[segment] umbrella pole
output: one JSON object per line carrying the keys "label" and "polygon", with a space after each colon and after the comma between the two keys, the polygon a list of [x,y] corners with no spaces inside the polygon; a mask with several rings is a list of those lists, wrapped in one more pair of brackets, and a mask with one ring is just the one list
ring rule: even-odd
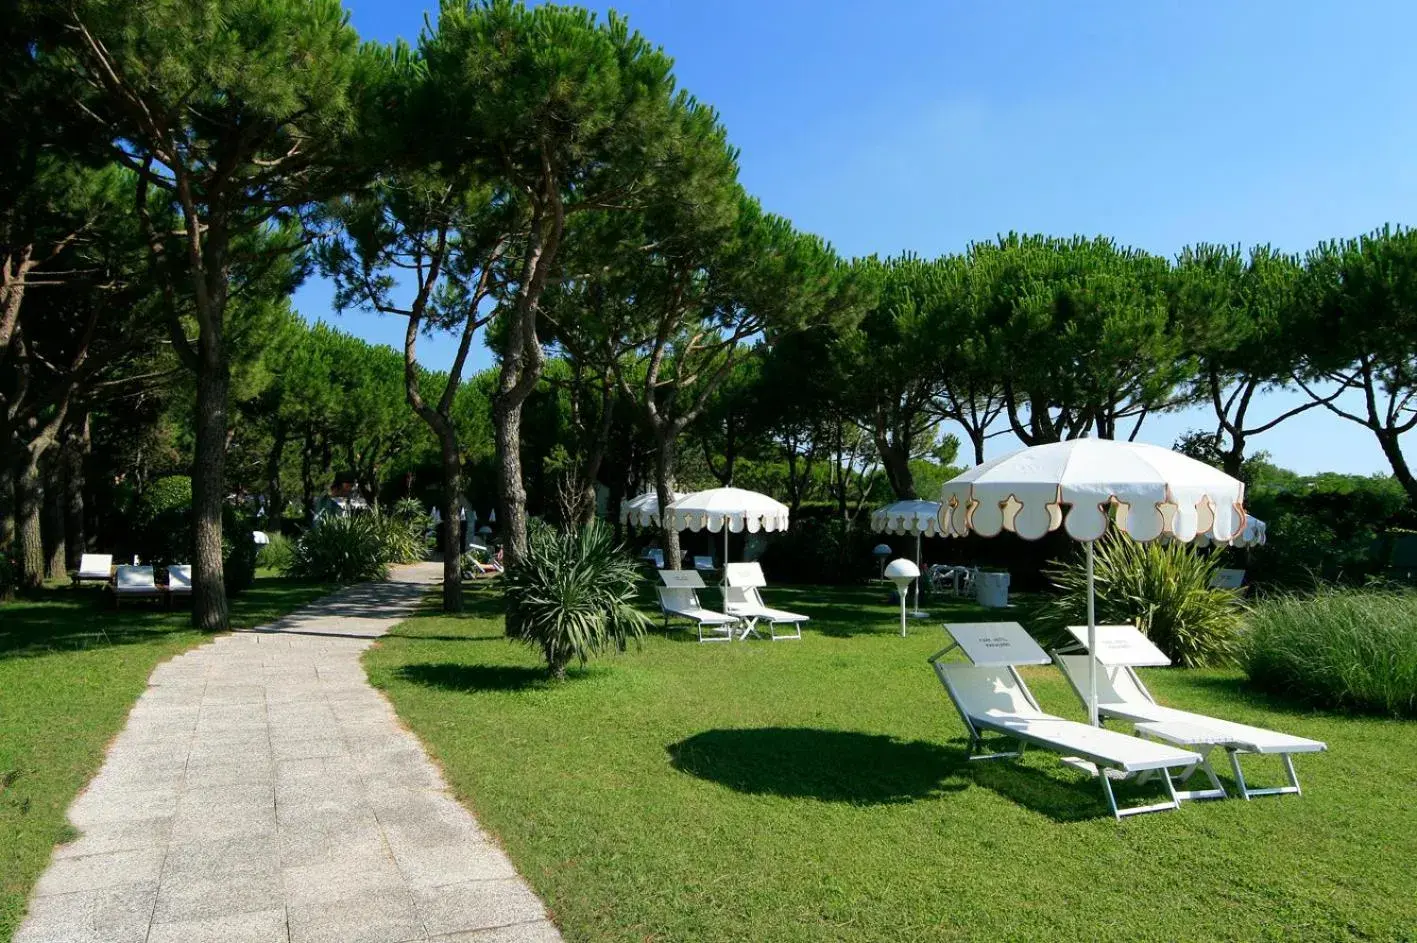
{"label": "umbrella pole", "polygon": [[729,555],[729,532],[728,523],[725,519],[723,529],[723,562],[725,573]]}
{"label": "umbrella pole", "polygon": [[1094,726],[1099,726],[1097,684],[1097,662],[1094,573],[1094,562],[1093,541],[1086,541],[1087,609],[1089,665],[1089,696],[1088,701],[1089,723]]}
{"label": "umbrella pole", "polygon": [[[914,587],[914,603],[912,613],[917,618],[925,616],[920,610],[919,604],[920,588],[923,579],[923,575],[916,577]],[[919,571],[921,567],[921,547],[922,535],[920,531],[916,532],[916,566]]]}

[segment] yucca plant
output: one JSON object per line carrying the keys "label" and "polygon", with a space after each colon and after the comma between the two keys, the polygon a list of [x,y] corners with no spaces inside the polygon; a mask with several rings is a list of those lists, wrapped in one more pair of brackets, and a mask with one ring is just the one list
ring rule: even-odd
{"label": "yucca plant", "polygon": [[640,639],[650,620],[635,607],[637,572],[635,563],[614,540],[610,530],[598,520],[576,530],[563,533],[537,521],[529,530],[527,553],[504,574],[508,634],[541,651],[552,677],[564,678],[567,665],[574,659],[581,663],[612,646],[623,650],[629,638]]}
{"label": "yucca plant", "polygon": [[373,514],[325,515],[301,536],[294,546],[288,571],[292,575],[309,579],[346,583],[361,582],[386,578],[388,574],[387,547],[380,520]]}
{"label": "yucca plant", "polygon": [[428,554],[427,519],[400,514],[396,511],[392,514],[386,515],[376,512],[365,516],[373,517],[382,542],[384,560],[389,563],[411,563],[425,560]]}
{"label": "yucca plant", "polygon": [[[1177,542],[1139,542],[1122,532],[1113,531],[1093,545],[1097,623],[1133,623],[1176,663],[1187,667],[1233,663],[1237,655],[1237,642],[1242,625],[1243,602],[1237,592],[1211,587],[1211,580],[1219,566],[1218,558]],[[1080,553],[1074,560],[1048,569],[1047,574],[1061,593],[1039,613],[1044,626],[1055,631],[1086,622],[1087,583],[1085,561]]]}
{"label": "yucca plant", "polygon": [[1242,660],[1250,679],[1259,687],[1328,707],[1376,712],[1398,717],[1417,717],[1417,595],[1411,592],[1327,589],[1310,596],[1289,595],[1270,597],[1250,610]]}

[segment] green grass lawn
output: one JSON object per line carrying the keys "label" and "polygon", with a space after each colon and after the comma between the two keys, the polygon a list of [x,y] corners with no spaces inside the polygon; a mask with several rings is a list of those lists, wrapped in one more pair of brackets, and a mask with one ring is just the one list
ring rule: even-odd
{"label": "green grass lawn", "polygon": [[[188,627],[189,612],[183,607],[172,612],[151,601],[132,602],[116,613],[99,588],[88,586],[79,589],[53,588],[31,599],[0,604],[0,940],[9,941],[24,913],[27,894],[47,862],[54,845],[71,837],[63,812],[100,766],[106,744],[122,727],[129,709],[145,688],[148,675],[158,663],[202,641],[204,636]],[[328,592],[330,588],[266,575],[232,601],[232,625],[246,627],[264,623]]]}
{"label": "green grass lawn", "polygon": [[[493,586],[474,590],[464,618],[423,615],[406,622],[365,657],[372,677],[441,763],[453,787],[503,843],[572,941],[1053,939],[1258,940],[1414,939],[1417,918],[1417,723],[1313,713],[1250,693],[1233,671],[1151,670],[1144,676],[1158,698],[1170,704],[1326,740],[1331,752],[1296,759],[1305,795],[1186,804],[1178,811],[1113,821],[1096,783],[1039,751],[1014,762],[966,763],[962,725],[924,659],[945,644],[940,621],[1026,617],[1026,607],[1004,614],[937,602],[904,640],[879,589],[777,589],[768,602],[813,616],[803,641],[697,644],[682,633],[649,637],[641,650],[599,660],[563,684],[548,683],[532,652],[504,640]],[[1044,709],[1082,719],[1082,708],[1054,668],[1025,672]],[[1254,785],[1278,783],[1280,766],[1251,759],[1246,774]],[[1154,800],[1160,791],[1122,787],[1122,801]]]}

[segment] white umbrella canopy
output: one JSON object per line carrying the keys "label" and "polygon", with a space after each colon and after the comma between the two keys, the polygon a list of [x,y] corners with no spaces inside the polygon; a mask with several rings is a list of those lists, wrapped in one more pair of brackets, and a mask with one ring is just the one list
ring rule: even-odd
{"label": "white umbrella canopy", "polygon": [[[910,499],[896,502],[876,510],[871,517],[872,531],[900,535],[914,535],[916,539],[915,563],[918,570],[921,564],[921,536],[937,536],[941,534],[940,523],[941,503],[933,501]],[[922,618],[926,614],[919,611],[920,579],[917,575],[914,586],[914,616]]]}
{"label": "white umbrella canopy", "polygon": [[787,506],[764,494],[737,488],[725,487],[691,493],[672,502],[666,510],[669,525],[676,530],[724,532],[724,563],[728,562],[728,533],[786,531],[789,521],[789,510]]}
{"label": "white umbrella canopy", "polygon": [[[943,485],[940,524],[945,534],[993,536],[1007,529],[1031,541],[1061,527],[1073,538],[1085,542],[1088,588],[1088,644],[1090,657],[1096,653],[1092,542],[1104,535],[1111,524],[1141,542],[1167,535],[1187,543],[1206,533],[1218,542],[1234,540],[1244,529],[1243,483],[1199,461],[1157,446],[1100,439],[1080,439],[1028,448],[977,466]],[[1089,658],[1089,721],[1097,726],[1096,658]]]}
{"label": "white umbrella canopy", "polygon": [[[634,498],[622,502],[620,519],[622,524],[627,523],[637,527],[651,527],[660,525],[660,519],[658,495],[656,491],[648,491]],[[671,502],[684,496],[683,493],[671,492]]]}
{"label": "white umbrella canopy", "polygon": [[1239,548],[1263,545],[1267,542],[1267,524],[1263,521],[1247,514],[1244,526],[1239,534],[1227,541],[1223,540],[1217,540],[1211,533],[1205,533],[1198,536],[1194,542],[1196,547],[1206,547],[1212,544],[1227,545]]}

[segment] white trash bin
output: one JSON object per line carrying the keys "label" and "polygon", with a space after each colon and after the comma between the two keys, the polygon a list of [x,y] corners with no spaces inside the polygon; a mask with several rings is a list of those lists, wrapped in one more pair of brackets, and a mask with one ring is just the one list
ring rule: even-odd
{"label": "white trash bin", "polygon": [[976,599],[979,604],[988,608],[1003,608],[1008,606],[1008,591],[1010,580],[1010,574],[1006,572],[980,572],[976,578]]}

